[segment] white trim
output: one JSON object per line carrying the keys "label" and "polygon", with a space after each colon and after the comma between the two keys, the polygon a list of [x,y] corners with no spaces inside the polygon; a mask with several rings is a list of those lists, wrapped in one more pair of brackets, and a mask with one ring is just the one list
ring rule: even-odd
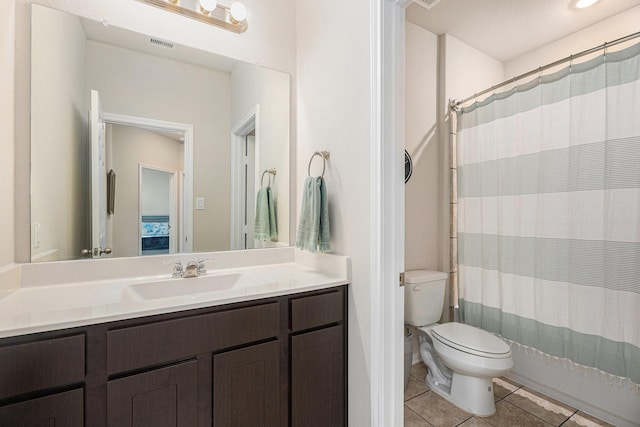
{"label": "white trim", "polygon": [[371,0],[372,15],[371,52],[372,75],[371,182],[372,209],[371,230],[371,300],[371,383],[371,420],[373,426],[402,426],[404,417],[403,402],[403,362],[404,291],[399,285],[399,273],[404,270],[404,184],[403,180],[404,116],[404,54],[405,8],[410,3],[405,1],[389,0],[382,2]]}
{"label": "white trim", "polygon": [[256,105],[241,119],[231,128],[231,156],[230,175],[231,195],[230,206],[231,210],[230,215],[230,236],[231,250],[243,249],[242,245],[243,225],[241,219],[243,211],[243,202],[241,196],[243,192],[241,187],[243,182],[242,171],[239,167],[243,154],[242,149],[245,137],[255,129],[254,150],[254,189],[260,188],[259,183],[259,163],[260,153],[259,149],[260,145],[260,106]]}
{"label": "white trim", "polygon": [[106,123],[133,126],[153,130],[163,130],[184,133],[184,196],[183,200],[184,204],[184,213],[181,223],[181,229],[180,248],[181,252],[193,252],[193,133],[193,125],[139,117],[104,112],[103,116]]}
{"label": "white trim", "polygon": [[169,203],[170,221],[169,225],[170,229],[169,232],[170,236],[169,247],[169,253],[173,254],[178,252],[178,240],[181,235],[179,232],[178,221],[181,217],[179,214],[179,208],[178,175],[178,171],[172,171],[169,184],[170,186],[170,198]]}
{"label": "white trim", "polygon": [[91,94],[90,121],[91,191],[91,258],[97,258],[102,256],[101,250],[105,248],[107,243],[106,238],[106,161],[105,156],[106,144],[105,135],[106,137],[104,115],[98,91],[92,89]]}

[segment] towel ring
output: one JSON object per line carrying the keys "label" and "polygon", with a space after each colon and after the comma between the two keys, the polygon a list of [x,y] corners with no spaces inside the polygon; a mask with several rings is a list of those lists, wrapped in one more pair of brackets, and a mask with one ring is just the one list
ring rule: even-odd
{"label": "towel ring", "polygon": [[275,168],[271,168],[273,169],[267,169],[263,171],[261,178],[261,188],[264,187],[263,179],[264,179],[265,174],[269,173],[268,180],[268,184],[270,187],[271,183],[271,177],[272,175],[275,176],[277,172]]}
{"label": "towel ring", "polygon": [[310,159],[308,166],[308,176],[311,176],[310,170],[313,159],[317,156],[318,156],[322,157],[323,161],[323,168],[322,172],[321,177],[324,177],[324,175],[326,167],[326,161],[330,156],[330,152],[328,151],[318,151],[314,152]]}

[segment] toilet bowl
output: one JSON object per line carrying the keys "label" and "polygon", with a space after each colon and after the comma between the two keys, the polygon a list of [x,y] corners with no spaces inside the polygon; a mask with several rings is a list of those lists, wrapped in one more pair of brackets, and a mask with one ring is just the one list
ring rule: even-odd
{"label": "toilet bowl", "polygon": [[[463,410],[479,416],[492,416],[495,412],[495,406],[492,379],[506,374],[513,365],[513,358],[509,345],[499,338],[481,329],[459,323],[452,322],[433,326],[427,329],[431,333],[425,332],[425,328],[418,328],[423,337],[425,344],[431,338],[431,347],[435,357],[440,363],[429,363],[423,358],[429,369],[426,382],[430,389]],[[438,369],[446,373],[441,376],[437,373]],[[446,378],[448,373],[450,380],[442,381],[442,377]]]}
{"label": "toilet bowl", "polygon": [[[465,324],[453,322],[440,324],[435,323],[441,318],[444,300],[445,273],[424,270],[405,272],[405,323],[417,328],[420,345],[420,356],[429,369],[425,380],[430,389],[459,408],[478,416],[492,416],[495,412],[495,407],[492,378],[505,375],[513,365],[513,358],[509,345],[498,337],[484,330]],[[438,305],[434,300],[441,301]]]}

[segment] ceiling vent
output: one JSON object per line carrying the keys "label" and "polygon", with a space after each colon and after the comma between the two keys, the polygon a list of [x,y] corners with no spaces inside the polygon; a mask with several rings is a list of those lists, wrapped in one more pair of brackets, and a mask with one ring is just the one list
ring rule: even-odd
{"label": "ceiling vent", "polygon": [[436,5],[441,0],[414,0],[414,2],[426,8],[426,9],[430,9]]}
{"label": "ceiling vent", "polygon": [[174,45],[172,42],[155,37],[149,37],[149,43],[153,45],[168,49],[174,49]]}

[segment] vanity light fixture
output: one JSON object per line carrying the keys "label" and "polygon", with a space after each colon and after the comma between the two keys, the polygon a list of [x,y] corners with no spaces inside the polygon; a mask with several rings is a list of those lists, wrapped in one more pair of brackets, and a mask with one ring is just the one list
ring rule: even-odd
{"label": "vanity light fixture", "polygon": [[230,7],[220,4],[215,0],[138,0],[138,1],[175,13],[232,31],[237,33],[241,33],[247,30],[248,25],[246,20],[247,16],[247,11],[245,6],[239,2],[232,3]]}

